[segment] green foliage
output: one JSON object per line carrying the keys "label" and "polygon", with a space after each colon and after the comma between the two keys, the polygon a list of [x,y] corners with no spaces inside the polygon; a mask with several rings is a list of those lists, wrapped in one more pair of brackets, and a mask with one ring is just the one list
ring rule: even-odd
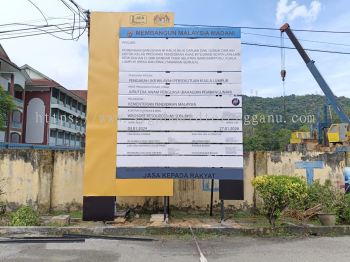
{"label": "green foliage", "polygon": [[326,180],[324,184],[321,185],[318,181],[314,182],[308,189],[308,197],[306,201],[305,209],[307,209],[317,205],[318,204],[322,204],[322,212],[328,214],[336,214],[340,209],[344,199],[344,195],[341,191],[337,189],[332,185],[330,180]]}
{"label": "green foliage", "polygon": [[341,203],[340,207],[337,211],[338,219],[340,223],[349,224],[350,224],[350,194],[346,194],[344,198],[342,203]]}
{"label": "green foliage", "polygon": [[39,225],[39,215],[32,207],[28,206],[21,206],[17,211],[12,214],[10,224],[12,226],[34,226]]}
{"label": "green foliage", "polygon": [[280,151],[284,150],[289,143],[290,139],[291,131],[283,128],[276,131],[273,128],[272,124],[265,123],[259,124],[255,127],[253,132],[248,132],[244,134],[244,151]]}
{"label": "green foliage", "polygon": [[[282,128],[286,128],[290,130],[300,130],[302,126],[305,126],[305,123],[294,123],[289,120],[295,115],[299,116],[304,115],[313,115],[317,116],[319,108],[321,112],[321,118],[323,113],[323,107],[326,103],[326,99],[325,96],[317,95],[306,95],[298,96],[294,95],[290,95],[285,97],[286,105],[286,117],[287,121],[285,126],[280,124],[275,124],[274,127],[278,129]],[[243,105],[244,115],[254,115],[258,114],[269,115],[279,115],[284,114],[283,109],[283,97],[266,98],[253,96],[243,96]],[[350,99],[346,97],[338,97],[337,100],[342,106],[345,111],[350,113]],[[336,114],[332,111],[333,120],[337,121]]]}
{"label": "green foliage", "polygon": [[0,130],[3,129],[6,121],[10,112],[14,109],[15,109],[15,105],[12,96],[10,95],[0,86]]}
{"label": "green foliage", "polygon": [[[245,121],[244,128],[244,151],[277,151],[284,150],[289,142],[291,131],[310,131],[310,125],[313,123],[304,123],[301,121],[292,121],[294,116],[314,116],[315,122],[317,119],[318,110],[321,110],[321,118],[323,113],[323,107],[326,102],[326,97],[319,95],[309,95],[299,96],[291,95],[285,97],[286,105],[286,114],[284,115],[283,107],[285,98],[281,97],[268,98],[243,96],[243,111],[245,117],[250,117],[273,116],[275,121],[256,121],[259,123],[250,124]],[[350,99],[345,97],[338,97],[338,101],[343,107],[346,112],[350,112]],[[334,112],[332,112],[333,122],[339,122],[339,120]],[[282,116],[285,121],[280,121],[276,116]]]}
{"label": "green foliage", "polygon": [[256,190],[263,201],[263,212],[267,217],[271,225],[274,227],[276,220],[280,217],[283,210],[290,206],[296,206],[300,203],[303,203],[307,197],[307,186],[305,181],[298,177],[278,175],[274,176],[271,175],[257,176],[252,182],[252,184]]}

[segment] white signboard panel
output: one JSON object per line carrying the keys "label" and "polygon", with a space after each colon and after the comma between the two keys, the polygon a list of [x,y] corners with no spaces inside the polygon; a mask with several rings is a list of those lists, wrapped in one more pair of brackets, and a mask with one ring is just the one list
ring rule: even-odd
{"label": "white signboard panel", "polygon": [[186,172],[186,178],[201,178],[208,177],[222,179],[243,179],[242,101],[240,51],[240,30],[224,28],[120,28],[119,57],[118,114],[117,155],[117,176],[124,178],[157,178],[157,174],[167,178],[177,178]]}
{"label": "white signboard panel", "polygon": [[174,96],[211,96],[215,95],[226,96],[232,96],[241,94],[241,84],[177,84],[143,84],[123,83],[119,83],[119,95],[136,95],[163,96],[167,95]]}
{"label": "white signboard panel", "polygon": [[243,155],[243,150],[242,145],[230,144],[118,144],[118,154],[121,155],[184,155],[202,155],[207,156],[218,155],[222,156],[229,155]]}
{"label": "white signboard panel", "polygon": [[195,120],[237,120],[242,119],[242,108],[219,108],[214,110],[209,108],[192,108],[190,111],[186,108],[119,108],[118,113],[118,119],[122,120],[125,119],[142,119],[146,120],[150,119],[169,120],[186,120],[190,119]]}
{"label": "white signboard panel", "polygon": [[179,167],[180,164],[182,168],[183,167],[197,167],[195,168],[204,167],[208,167],[212,168],[215,167],[220,168],[224,167],[233,168],[241,168],[243,165],[243,156],[175,156],[125,156],[121,156],[117,155],[117,166],[122,167],[159,167],[161,164],[161,167]]}
{"label": "white signboard panel", "polygon": [[119,67],[120,71],[240,71],[240,39],[233,38],[231,39],[201,39],[197,41],[194,39],[168,39],[164,38],[150,39],[145,38],[127,39],[121,38],[119,45],[119,58],[120,56]]}
{"label": "white signboard panel", "polygon": [[162,72],[157,71],[137,72],[132,71],[126,72],[119,72],[119,83],[156,84],[163,84],[167,83],[172,84],[215,84],[219,83],[226,84],[241,84],[241,72],[224,72],[226,71],[218,72],[205,72],[205,74],[199,71],[193,72],[187,72],[183,71],[179,72],[169,71],[165,73],[164,68]]}
{"label": "white signboard panel", "polygon": [[241,107],[242,103],[242,96],[197,96],[194,98],[191,96],[163,96],[161,99],[157,96],[128,95],[119,95],[118,102],[120,107],[178,107],[193,108],[197,107],[208,108],[217,107],[215,108],[230,107]]}
{"label": "white signboard panel", "polygon": [[117,132],[117,139],[118,143],[181,143],[204,143],[208,144],[215,143],[242,143],[242,132],[203,132],[199,131],[197,132]]}
{"label": "white signboard panel", "polygon": [[123,131],[222,131],[242,131],[242,120],[179,120],[174,121],[168,120],[118,120],[118,130]]}

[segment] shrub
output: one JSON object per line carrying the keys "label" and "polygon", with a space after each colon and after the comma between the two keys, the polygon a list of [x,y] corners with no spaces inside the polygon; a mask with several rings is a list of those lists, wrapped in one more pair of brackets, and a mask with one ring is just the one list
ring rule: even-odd
{"label": "shrub", "polygon": [[12,214],[10,224],[12,226],[34,226],[39,225],[39,214],[29,206],[21,206],[17,211]]}
{"label": "shrub", "polygon": [[322,185],[317,181],[312,184],[308,189],[308,195],[305,208],[310,208],[318,204],[322,204],[322,212],[329,214],[336,214],[341,207],[344,201],[344,195],[341,191],[337,189],[332,185],[330,180],[326,180],[324,184]]}
{"label": "shrub", "polygon": [[278,175],[279,176],[266,175],[256,177],[252,182],[254,187],[263,201],[263,212],[267,217],[271,226],[275,227],[276,220],[280,217],[283,210],[290,206],[298,206],[298,203],[304,203],[307,196],[307,186],[305,181],[297,177]]}
{"label": "shrub", "polygon": [[339,208],[337,213],[338,217],[340,223],[349,224],[350,224],[350,194],[346,194],[344,198],[340,208]]}

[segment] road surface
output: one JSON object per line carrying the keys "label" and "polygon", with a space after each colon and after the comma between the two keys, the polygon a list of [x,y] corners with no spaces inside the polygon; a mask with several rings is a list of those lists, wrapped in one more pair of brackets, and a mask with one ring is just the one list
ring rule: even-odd
{"label": "road surface", "polygon": [[[38,244],[0,244],[0,261],[42,261],[105,262],[116,261],[120,262],[129,261],[155,262],[159,261],[174,262],[200,261],[199,253],[194,240],[174,240],[166,239],[150,242],[143,242],[95,239],[87,239],[85,243],[60,243]],[[286,261],[327,262],[332,261],[336,262],[349,261],[350,257],[350,237],[317,238],[279,239],[263,238],[234,237],[230,238],[220,238],[205,240],[197,240],[203,254],[208,262],[231,262],[235,261],[244,262],[277,262]]]}

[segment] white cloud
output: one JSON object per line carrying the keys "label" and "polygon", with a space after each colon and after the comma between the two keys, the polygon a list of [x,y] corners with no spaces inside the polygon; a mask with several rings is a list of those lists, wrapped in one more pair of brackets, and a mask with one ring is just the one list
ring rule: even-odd
{"label": "white cloud", "polygon": [[312,22],[316,20],[318,16],[321,9],[321,3],[317,0],[313,0],[308,8],[306,5],[302,5],[294,1],[289,2],[289,0],[279,0],[276,10],[276,24],[279,25],[284,22],[293,21],[298,18],[302,18],[303,19],[307,22]]}
{"label": "white cloud", "polygon": [[[28,64],[53,79],[70,89],[87,89],[88,50],[86,33],[79,41],[65,41],[54,38],[48,35],[13,39],[0,41],[13,62],[19,65]],[[108,11],[112,12],[125,11],[132,9],[150,9],[157,10],[165,8],[168,0],[78,0],[77,2],[84,8],[93,11]],[[17,22],[36,20],[35,24],[45,24],[44,19],[37,9],[26,0],[12,0],[2,4],[6,12],[1,13],[0,20],[0,24],[5,24]],[[63,16],[73,18],[73,14],[58,0],[32,0],[43,12],[48,17],[61,17]],[[14,27],[0,27],[0,31],[18,28],[18,26]],[[67,20],[53,20],[49,23],[58,23],[67,22]],[[65,37],[70,37],[62,33],[58,36]]]}

